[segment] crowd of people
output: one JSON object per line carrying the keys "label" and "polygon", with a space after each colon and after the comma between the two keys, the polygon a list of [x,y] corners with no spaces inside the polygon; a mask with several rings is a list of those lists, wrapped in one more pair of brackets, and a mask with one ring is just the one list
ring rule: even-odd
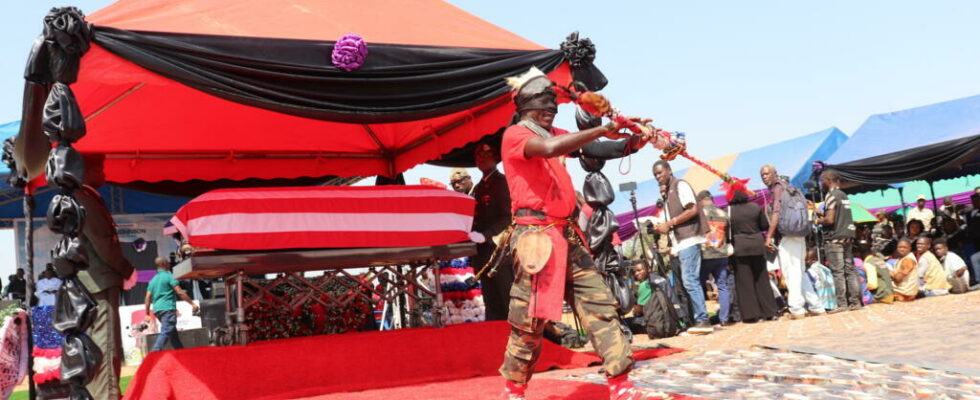
{"label": "crowd of people", "polygon": [[[52,265],[48,264],[38,278],[32,300],[30,305],[53,305],[55,293],[62,282],[56,275]],[[8,276],[7,285],[0,284],[3,288],[0,294],[4,300],[11,300],[26,303],[26,292],[27,286],[25,269],[21,268],[17,268],[16,274]]]}
{"label": "crowd of people", "polygon": [[[719,327],[741,322],[751,323],[784,318],[796,319],[857,310],[876,302],[911,301],[920,297],[964,293],[977,286],[980,239],[980,187],[971,197],[972,207],[956,206],[948,196],[937,210],[928,208],[926,196],[918,196],[916,205],[902,214],[878,211],[878,222],[860,226],[853,221],[850,202],[837,172],[830,169],[819,174],[823,197],[808,197],[768,164],[762,167],[759,175],[768,188],[762,195],[751,196],[742,191],[731,191],[724,202],[707,191],[696,192],[687,182],[674,176],[669,162],[658,161],[651,172],[661,186],[660,213],[641,222],[639,232],[621,245],[622,254],[629,265],[635,302],[630,313],[621,317],[634,333],[648,333],[644,311],[653,296],[650,280],[654,275],[669,279],[663,290],[669,290],[681,329],[693,334],[707,334]],[[481,244],[473,266],[478,269],[486,263],[511,220],[510,195],[504,174],[496,167],[500,160],[499,150],[494,144],[480,143],[474,155],[483,176],[478,183],[463,169],[453,170],[449,185],[456,191],[474,196],[477,202],[474,230],[489,239]],[[506,320],[513,275],[513,268],[498,268],[496,276],[481,276],[488,320]],[[710,298],[718,300],[717,312],[709,318],[706,301]]]}
{"label": "crowd of people", "polygon": [[[977,288],[980,241],[980,187],[971,195],[971,207],[958,207],[947,197],[936,211],[928,208],[925,196],[918,196],[916,205],[903,216],[880,211],[874,226],[858,226],[853,219],[848,195],[841,190],[840,174],[833,170],[823,171],[819,178],[824,194],[818,207],[768,164],[759,173],[768,190],[753,200],[744,192],[730,192],[725,209],[717,206],[711,193],[703,191],[695,195],[689,185],[677,184],[666,163],[658,162],[652,171],[661,185],[665,213],[646,221],[647,227],[625,243],[623,254],[633,260],[637,300],[634,314],[664,311],[644,306],[650,298],[649,276],[659,269],[664,277],[682,277],[663,289],[678,291],[678,320],[693,334],[711,333],[713,326],[787,318],[794,319],[859,310],[872,303],[915,300],[922,297],[964,293]],[[700,229],[696,239],[661,235],[686,220],[675,216],[679,198],[686,207],[700,209],[701,220],[696,224],[708,224],[707,233]],[[711,292],[720,306],[710,325],[706,322],[704,293]],[[643,318],[629,318],[633,332],[656,333]]]}

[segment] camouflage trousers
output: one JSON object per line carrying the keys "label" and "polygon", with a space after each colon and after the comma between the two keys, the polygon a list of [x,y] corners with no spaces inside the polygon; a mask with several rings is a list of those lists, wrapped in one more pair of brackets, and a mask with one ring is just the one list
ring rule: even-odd
{"label": "camouflage trousers", "polygon": [[[615,301],[595,266],[588,252],[575,237],[569,239],[568,257],[565,292],[565,301],[571,305],[587,332],[593,346],[602,359],[606,377],[617,376],[629,371],[634,366],[630,345],[620,329]],[[547,321],[528,317],[531,285],[531,277],[518,267],[515,281],[512,287],[508,319],[512,327],[503,362],[500,371],[504,378],[519,383],[526,383],[531,377],[534,365],[540,356],[543,333]]]}

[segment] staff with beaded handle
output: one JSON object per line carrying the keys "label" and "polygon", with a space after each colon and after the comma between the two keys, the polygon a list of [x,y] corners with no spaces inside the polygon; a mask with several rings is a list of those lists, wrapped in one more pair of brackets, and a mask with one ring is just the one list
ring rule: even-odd
{"label": "staff with beaded handle", "polygon": [[647,125],[641,125],[629,119],[612,106],[605,96],[591,91],[579,91],[572,87],[555,87],[556,91],[560,97],[564,97],[577,105],[590,114],[599,117],[605,117],[628,129],[635,134],[650,133],[652,129],[653,136],[650,140],[654,147],[662,151],[661,159],[668,161],[674,160],[677,156],[681,156],[721,178],[724,182],[725,189],[730,192],[742,191],[750,196],[754,196],[755,192],[747,188],[748,179],[739,179],[718,170],[698,158],[691,155],[687,152],[685,135],[680,132],[673,133]]}

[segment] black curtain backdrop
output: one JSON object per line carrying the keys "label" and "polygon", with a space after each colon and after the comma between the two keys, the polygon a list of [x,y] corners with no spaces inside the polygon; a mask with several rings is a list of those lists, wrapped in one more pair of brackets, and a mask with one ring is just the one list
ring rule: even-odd
{"label": "black curtain backdrop", "polygon": [[885,185],[916,180],[936,180],[950,178],[980,172],[980,135],[976,135],[882,155],[835,165],[826,165],[824,169],[834,169],[839,171],[843,181],[864,185]]}
{"label": "black curtain backdrop", "polygon": [[[232,101],[307,118],[352,123],[380,123],[408,121],[444,115],[467,109],[498,97],[510,91],[504,78],[524,73],[533,65],[546,72],[552,71],[565,60],[560,50],[507,50],[368,43],[369,53],[363,67],[349,72],[336,68],[330,61],[334,42],[128,31],[98,25],[94,30],[94,42],[118,56],[183,84]],[[595,70],[590,64],[580,69]],[[584,76],[583,71],[576,71],[576,76]]]}

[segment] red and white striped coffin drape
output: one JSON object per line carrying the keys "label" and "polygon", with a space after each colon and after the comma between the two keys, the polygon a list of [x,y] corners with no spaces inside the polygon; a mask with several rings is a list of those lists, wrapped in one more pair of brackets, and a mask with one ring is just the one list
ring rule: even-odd
{"label": "red and white striped coffin drape", "polygon": [[475,202],[471,197],[448,190],[423,186],[339,187],[324,186],[236,189],[220,189],[203,194],[182,207],[170,221],[193,247],[229,250],[260,250],[310,248],[410,247],[443,245],[467,241],[472,224]]}

